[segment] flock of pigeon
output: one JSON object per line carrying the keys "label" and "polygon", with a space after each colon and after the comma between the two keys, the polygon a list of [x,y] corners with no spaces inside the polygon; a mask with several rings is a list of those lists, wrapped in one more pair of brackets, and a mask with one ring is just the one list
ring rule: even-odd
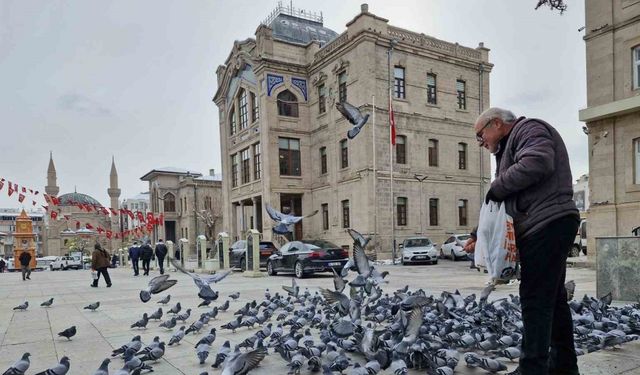
{"label": "flock of pigeon", "polygon": [[[203,276],[188,272],[172,259],[174,267],[192,278],[202,301],[197,307],[184,309],[179,301],[165,312],[162,307],[131,324],[131,330],[147,329],[151,321],[162,321],[158,327],[172,334],[160,334],[145,345],[138,334],[115,350],[95,370],[94,375],[108,375],[111,362],[122,362],[112,374],[121,375],[151,372],[170,347],[178,346],[187,334],[200,337],[194,347],[194,357],[204,370],[199,375],[209,374],[205,369],[225,375],[244,375],[254,370],[267,355],[279,357],[286,363],[288,374],[296,375],[301,373],[371,375],[381,373],[404,375],[412,368],[431,375],[452,375],[460,365],[483,369],[490,374],[507,371],[506,363],[519,359],[522,326],[519,298],[512,295],[490,301],[489,296],[495,286],[489,285],[478,295],[462,296],[458,291],[429,295],[423,289],[409,290],[408,286],[396,291],[384,291],[388,272],[380,272],[367,257],[364,250],[368,240],[355,231],[349,230],[354,242],[353,256],[340,272],[334,271],[332,287],[312,291],[300,288],[294,279],[280,291],[272,293],[266,288],[263,299],[247,302],[233,313],[230,300],[211,307],[220,295],[210,287],[228,276],[229,272]],[[578,355],[616,346],[638,338],[640,331],[640,303],[618,307],[611,306],[611,297],[572,299],[576,284],[569,282],[566,286],[574,322],[575,349]],[[176,284],[167,274],[152,278],[139,298],[145,302]],[[30,352],[25,354],[2,374],[7,375],[24,375],[30,367]],[[54,366],[37,374],[66,375],[70,368],[70,359],[65,356]],[[219,330],[229,331],[229,336],[240,330],[253,333],[244,340],[215,340]],[[76,335],[78,329],[74,326],[59,333],[60,337],[69,340]],[[156,303],[168,306],[172,296],[168,294]],[[100,301],[83,308],[94,311],[100,308]],[[41,304],[49,309],[53,304],[53,298]],[[26,302],[14,310],[26,310],[30,305]],[[233,301],[239,300],[240,292],[228,296]]]}

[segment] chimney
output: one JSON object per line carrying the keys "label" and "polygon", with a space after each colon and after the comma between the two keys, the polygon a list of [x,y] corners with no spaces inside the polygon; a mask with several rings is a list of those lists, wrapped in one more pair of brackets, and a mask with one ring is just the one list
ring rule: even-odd
{"label": "chimney", "polygon": [[215,169],[210,169],[209,171],[209,175],[211,176],[215,176]]}
{"label": "chimney", "polygon": [[369,9],[368,10],[368,5],[367,3],[363,3],[362,5],[361,3],[361,13],[368,13]]}

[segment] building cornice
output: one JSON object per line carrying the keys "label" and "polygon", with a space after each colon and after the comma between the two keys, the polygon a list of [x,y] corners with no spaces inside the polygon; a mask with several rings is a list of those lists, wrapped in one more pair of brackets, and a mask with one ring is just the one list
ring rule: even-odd
{"label": "building cornice", "polygon": [[640,96],[636,96],[627,98],[596,106],[588,107],[579,111],[579,120],[585,122],[590,122],[604,119],[636,112],[640,110]]}

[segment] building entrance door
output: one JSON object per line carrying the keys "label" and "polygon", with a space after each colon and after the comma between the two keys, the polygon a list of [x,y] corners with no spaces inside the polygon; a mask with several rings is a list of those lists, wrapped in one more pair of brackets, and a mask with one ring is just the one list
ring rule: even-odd
{"label": "building entrance door", "polygon": [[165,241],[169,240],[173,242],[174,244],[176,243],[175,226],[175,221],[165,221]]}
{"label": "building entrance door", "polygon": [[[302,194],[282,194],[280,198],[281,208],[280,206],[280,211],[285,214],[290,214],[298,216],[302,216]],[[294,227],[291,240],[301,240],[303,235],[302,220],[300,222],[294,225]]]}

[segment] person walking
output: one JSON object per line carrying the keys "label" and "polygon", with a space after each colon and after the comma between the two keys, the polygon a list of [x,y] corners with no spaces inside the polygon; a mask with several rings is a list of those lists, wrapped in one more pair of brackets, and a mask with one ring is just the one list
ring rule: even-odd
{"label": "person walking", "polygon": [[2,258],[0,258],[0,273],[3,273],[6,266],[6,263],[4,259]]}
{"label": "person walking", "polygon": [[118,256],[114,253],[111,258],[111,268],[116,268],[117,263],[118,259]]}
{"label": "person walking", "polygon": [[147,240],[141,248],[141,256],[144,275],[149,275],[150,266],[150,262],[153,257],[153,250],[150,244]]}
{"label": "person walking", "polygon": [[108,270],[110,262],[110,257],[108,253],[103,249],[99,243],[95,243],[92,255],[91,265],[92,271],[97,271],[98,274],[96,279],[93,280],[92,287],[98,287],[98,282],[100,278],[100,275],[103,275],[108,288],[112,286],[110,276]]}
{"label": "person walking", "polygon": [[138,276],[139,274],[139,264],[140,252],[140,248],[137,241],[134,241],[133,245],[128,249],[129,256],[131,260],[132,266],[134,272],[134,276]]}
{"label": "person walking", "polygon": [[579,375],[574,344],[573,323],[564,286],[566,274],[566,259],[579,225],[579,213],[573,200],[572,178],[567,150],[559,133],[547,122],[536,118],[517,117],[510,111],[499,108],[490,108],[480,115],[474,125],[478,144],[494,154],[496,161],[496,174],[484,201],[503,202],[507,213],[513,218],[517,248],[519,252],[521,274],[519,290],[523,325],[522,352],[518,368],[511,374],[536,375]]}
{"label": "person walking", "polygon": [[159,239],[158,242],[155,247],[155,255],[157,259],[160,271],[160,274],[164,274],[164,260],[168,252],[168,250],[162,239]]}
{"label": "person walking", "polygon": [[19,261],[21,265],[22,278],[24,282],[26,278],[30,280],[30,276],[31,272],[30,263],[32,258],[31,254],[27,251],[23,251],[19,257]]}

